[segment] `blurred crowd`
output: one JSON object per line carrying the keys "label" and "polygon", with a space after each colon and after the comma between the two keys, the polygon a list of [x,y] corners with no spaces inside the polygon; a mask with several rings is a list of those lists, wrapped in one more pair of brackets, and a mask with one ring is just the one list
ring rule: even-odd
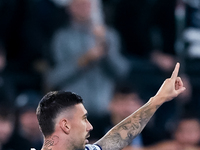
{"label": "blurred crowd", "polygon": [[32,148],[41,149],[42,142],[42,136],[39,130],[35,110],[39,101],[46,92],[57,90],[67,90],[72,91],[80,95],[89,114],[89,119],[95,129],[91,132],[90,141],[93,142],[100,138],[113,126],[143,105],[149,98],[155,94],[164,80],[169,77],[177,61],[181,63],[180,75],[187,90],[174,100],[161,106],[144,130],[125,150],[200,150],[200,144],[200,63],[200,0],[194,0],[0,0],[0,150],[26,150]]}

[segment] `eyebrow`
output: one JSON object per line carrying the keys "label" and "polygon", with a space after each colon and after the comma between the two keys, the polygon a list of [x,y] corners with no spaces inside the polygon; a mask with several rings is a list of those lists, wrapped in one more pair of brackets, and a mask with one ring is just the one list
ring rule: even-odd
{"label": "eyebrow", "polygon": [[87,113],[83,115],[83,119],[85,116],[87,118],[88,117],[88,113]]}

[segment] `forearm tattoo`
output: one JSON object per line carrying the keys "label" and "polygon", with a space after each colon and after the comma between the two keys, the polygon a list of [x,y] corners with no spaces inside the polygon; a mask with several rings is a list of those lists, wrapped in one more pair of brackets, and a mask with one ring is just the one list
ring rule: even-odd
{"label": "forearm tattoo", "polygon": [[45,139],[43,150],[52,150],[52,146],[56,145],[59,141],[59,137],[54,135],[55,136],[53,136],[50,138],[46,140]]}
{"label": "forearm tattoo", "polygon": [[153,105],[149,102],[148,102],[136,112],[131,115],[110,130],[103,138],[96,142],[104,150],[120,150],[131,143],[132,141],[143,129],[153,115],[160,105],[157,106]]}

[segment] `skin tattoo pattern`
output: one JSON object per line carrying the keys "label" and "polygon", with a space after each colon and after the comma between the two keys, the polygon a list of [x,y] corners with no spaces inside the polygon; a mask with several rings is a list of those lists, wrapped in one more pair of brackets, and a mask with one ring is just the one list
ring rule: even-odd
{"label": "skin tattoo pattern", "polygon": [[48,140],[46,140],[44,144],[44,148],[42,149],[47,150],[52,150],[52,148],[51,147],[55,145],[59,142],[59,137],[54,135],[55,136],[53,136]]}
{"label": "skin tattoo pattern", "polygon": [[[101,149],[110,150],[116,149],[114,150],[119,150],[126,146],[130,144],[133,139],[140,133],[150,119],[158,108],[161,106],[159,105],[155,106],[151,106],[151,104],[150,102],[145,105],[133,115],[132,115],[127,118],[126,118],[124,122],[119,124],[116,129],[112,129],[106,136],[105,134],[105,139],[99,141],[98,144],[103,148]],[[116,132],[117,131],[119,132]]]}

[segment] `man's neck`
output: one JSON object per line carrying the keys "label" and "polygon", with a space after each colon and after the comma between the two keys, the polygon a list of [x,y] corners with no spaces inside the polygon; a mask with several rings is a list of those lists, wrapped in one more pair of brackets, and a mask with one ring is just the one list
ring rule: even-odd
{"label": "man's neck", "polygon": [[59,136],[55,135],[53,135],[47,138],[45,138],[44,143],[42,149],[43,150],[54,150],[58,149],[59,145],[61,142]]}
{"label": "man's neck", "polygon": [[74,149],[71,144],[73,142],[69,142],[69,139],[65,139],[68,138],[64,135],[60,134],[57,133],[45,138],[44,141],[44,142],[43,146],[41,150],[72,150]]}

